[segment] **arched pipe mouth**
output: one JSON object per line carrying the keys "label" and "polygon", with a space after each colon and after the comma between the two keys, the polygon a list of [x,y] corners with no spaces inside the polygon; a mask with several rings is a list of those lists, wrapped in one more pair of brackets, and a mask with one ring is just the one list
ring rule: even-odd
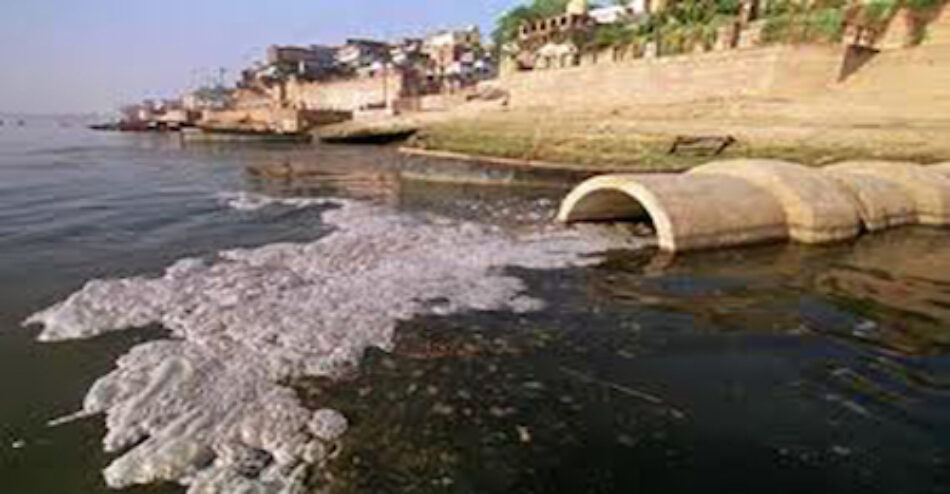
{"label": "arched pipe mouth", "polygon": [[[658,246],[663,250],[672,251],[678,250],[673,232],[673,224],[658,198],[646,187],[641,182],[642,178],[619,175],[604,175],[587,180],[573,190],[562,203],[558,215],[558,220],[565,223],[584,221],[610,222],[614,221],[647,222],[656,233]],[[654,180],[659,177],[650,177]]]}
{"label": "arched pipe mouth", "polygon": [[657,243],[662,250],[676,252],[784,239],[787,235],[787,223],[781,205],[768,193],[740,179],[728,176],[671,174],[651,175],[618,174],[595,177],[578,185],[562,202],[558,217],[560,221],[569,223],[581,221],[618,221],[649,222],[656,233]]}
{"label": "arched pipe mouth", "polygon": [[559,220],[566,223],[570,223],[578,221],[595,222],[632,221],[636,222],[643,221],[654,222],[649,212],[643,204],[635,197],[619,189],[605,188],[590,192],[577,199],[569,209],[563,210],[559,216]]}

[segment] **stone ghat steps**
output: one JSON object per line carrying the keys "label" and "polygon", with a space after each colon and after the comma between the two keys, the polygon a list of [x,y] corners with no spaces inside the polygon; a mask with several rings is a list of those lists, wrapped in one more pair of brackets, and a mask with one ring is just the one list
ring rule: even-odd
{"label": "stone ghat steps", "polygon": [[922,165],[907,162],[853,161],[817,168],[776,160],[726,160],[708,163],[681,174],[611,174],[594,177],[575,187],[562,202],[558,216],[561,222],[628,220],[646,220],[653,223],[661,249],[672,252],[725,247],[773,241],[791,240],[808,244],[821,244],[849,239],[866,232],[872,232],[907,224],[950,226],[950,164]]}
{"label": "stone ghat steps", "polygon": [[838,100],[844,99],[856,102],[863,102],[908,111],[901,106],[894,107],[894,103],[905,105],[910,104],[917,109],[928,110],[925,114],[935,112],[934,105],[938,104],[942,108],[950,108],[950,44],[932,44],[915,47],[885,51],[874,56],[870,61],[841,83],[833,87],[830,96]]}
{"label": "stone ghat steps", "polygon": [[905,126],[946,129],[950,124],[950,43],[944,44],[927,44],[914,47],[889,50],[877,54],[842,81],[829,84],[818,90],[784,102],[780,113],[803,122],[830,122],[866,128],[870,127]]}

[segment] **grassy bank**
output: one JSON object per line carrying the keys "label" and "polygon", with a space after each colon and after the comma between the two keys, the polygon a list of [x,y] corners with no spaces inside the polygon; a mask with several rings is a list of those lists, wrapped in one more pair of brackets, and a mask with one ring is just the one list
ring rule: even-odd
{"label": "grassy bank", "polygon": [[[848,126],[826,122],[822,125],[776,120],[774,112],[745,110],[729,119],[716,118],[725,111],[693,105],[688,108],[637,108],[598,114],[591,112],[575,113],[553,112],[548,109],[513,109],[461,114],[422,123],[420,132],[408,144],[413,147],[483,156],[545,161],[599,167],[651,171],[684,169],[716,159],[745,158],[766,158],[787,160],[812,165],[859,159],[909,160],[923,163],[950,160],[947,129],[911,129],[902,124],[870,126],[857,124]],[[738,141],[717,157],[706,154],[669,154],[670,147],[677,135],[727,135],[733,135]]]}

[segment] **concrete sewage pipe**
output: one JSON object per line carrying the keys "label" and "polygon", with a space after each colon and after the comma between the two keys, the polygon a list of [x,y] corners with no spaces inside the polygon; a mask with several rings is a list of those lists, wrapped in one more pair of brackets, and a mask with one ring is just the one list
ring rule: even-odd
{"label": "concrete sewage pipe", "polygon": [[864,232],[872,232],[907,224],[950,225],[950,163],[925,165],[903,162],[853,161],[817,168],[777,160],[726,160],[708,163],[681,174],[614,174],[597,176],[581,183],[568,194],[561,205],[557,218],[563,222],[635,220],[650,220],[656,230],[660,249],[672,252],[724,247],[788,239],[807,244],[827,243],[852,238]]}

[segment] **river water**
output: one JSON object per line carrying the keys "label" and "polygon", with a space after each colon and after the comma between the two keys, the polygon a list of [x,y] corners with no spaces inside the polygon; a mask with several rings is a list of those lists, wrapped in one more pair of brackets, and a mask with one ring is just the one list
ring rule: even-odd
{"label": "river water", "polygon": [[[173,137],[95,133],[36,118],[23,127],[0,128],[0,493],[109,493],[101,471],[144,440],[137,437],[108,455],[101,446],[108,432],[101,414],[50,427],[47,422],[79,410],[93,383],[113,372],[117,360],[161,339],[187,355],[252,333],[208,335],[208,317],[218,326],[254,331],[262,321],[221,302],[190,301],[220,287],[218,274],[256,317],[272,308],[290,343],[274,343],[274,376],[248,381],[258,388],[291,390],[302,410],[337,410],[349,425],[298,485],[335,492],[609,493],[626,492],[948,492],[950,483],[950,231],[910,227],[824,248],[776,245],[668,258],[649,248],[618,244],[608,228],[569,238],[547,226],[559,198],[575,179],[443,163],[406,162],[388,148],[306,147],[182,147]],[[56,342],[36,342],[44,327],[22,321],[78,292],[85,293],[63,317]],[[306,181],[263,181],[246,172],[249,165],[308,163],[321,172]],[[308,337],[356,346],[348,337],[369,334],[342,362],[286,352],[309,345]],[[156,404],[214,408],[183,387],[191,381],[177,376]],[[118,410],[120,403],[107,411],[145,430],[165,427],[166,416]],[[82,289],[89,280],[133,280],[102,297]],[[182,258],[202,258],[210,265],[162,278],[166,268]],[[195,389],[246,385],[224,370]],[[158,287],[160,315],[141,315],[150,301],[134,290]],[[127,492],[184,492],[172,483],[154,482]],[[260,354],[233,353],[244,380]],[[116,382],[130,389],[146,385],[118,374]],[[309,296],[327,286],[346,297]],[[302,274],[285,287],[281,276],[292,268]],[[140,329],[120,331],[130,312]],[[228,359],[213,353],[202,356],[215,365]]]}

